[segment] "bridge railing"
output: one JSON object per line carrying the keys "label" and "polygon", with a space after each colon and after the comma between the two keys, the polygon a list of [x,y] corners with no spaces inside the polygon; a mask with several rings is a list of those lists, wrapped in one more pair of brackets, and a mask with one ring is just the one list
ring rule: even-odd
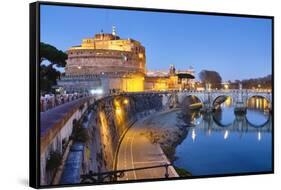
{"label": "bridge railing", "polygon": [[45,96],[41,96],[40,99],[40,112],[44,112],[48,110],[52,109],[58,106],[78,99],[81,98],[86,97],[91,95],[87,93],[73,93],[71,94],[46,94]]}
{"label": "bridge railing", "polygon": [[164,90],[166,91],[158,90],[151,90],[139,92],[122,92],[116,93],[114,94],[119,95],[124,94],[122,95],[131,94],[164,94],[177,93],[181,92],[192,93],[228,93],[236,93],[240,92],[247,93],[272,93],[272,90],[270,89],[241,89],[243,90],[237,89],[223,89],[215,90],[217,89],[213,89],[209,90]]}

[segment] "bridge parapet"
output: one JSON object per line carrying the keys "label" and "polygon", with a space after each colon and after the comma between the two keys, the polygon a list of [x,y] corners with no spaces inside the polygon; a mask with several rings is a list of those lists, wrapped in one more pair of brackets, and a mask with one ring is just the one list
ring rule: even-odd
{"label": "bridge parapet", "polygon": [[84,98],[78,99],[68,103],[63,104],[45,112],[40,112],[40,166],[41,184],[45,184],[47,180],[46,171],[46,166],[48,157],[49,159],[50,152],[54,151],[62,153],[63,149],[63,141],[67,141],[72,134],[73,126],[73,120],[79,120],[83,114],[87,109],[87,107],[93,103],[95,99],[94,97],[86,97]]}

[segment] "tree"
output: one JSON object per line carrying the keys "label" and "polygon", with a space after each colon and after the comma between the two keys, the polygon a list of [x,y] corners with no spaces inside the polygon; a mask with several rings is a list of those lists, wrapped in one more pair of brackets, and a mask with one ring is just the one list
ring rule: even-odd
{"label": "tree", "polygon": [[44,92],[50,92],[52,88],[53,85],[56,85],[56,81],[60,76],[61,73],[55,69],[50,65],[46,66],[47,65],[41,65],[40,68],[40,90]]}
{"label": "tree", "polygon": [[58,67],[65,67],[66,63],[67,55],[66,53],[60,50],[59,50],[53,46],[42,42],[40,44],[40,65],[44,60],[48,60],[51,64],[52,66],[54,65]]}
{"label": "tree", "polygon": [[219,73],[215,71],[203,70],[199,73],[199,77],[201,81],[204,85],[208,83],[211,84],[212,88],[216,88],[220,89],[221,87],[222,78],[221,77]]}
{"label": "tree", "polygon": [[248,89],[254,88],[271,89],[272,87],[272,75],[266,75],[268,76],[257,78],[255,78],[243,80],[241,81],[242,83],[243,88]]}
{"label": "tree", "polygon": [[272,89],[272,75],[268,75],[264,77],[254,78],[247,79],[241,80],[235,80],[234,82],[230,83],[230,88],[237,89],[239,88],[239,84],[241,83],[243,88],[246,89],[258,88],[265,89]]}
{"label": "tree", "polygon": [[[40,87],[41,92],[48,92],[52,91],[52,86],[57,84],[56,81],[59,78],[61,73],[54,68],[54,66],[59,67],[65,67],[66,64],[67,54],[51,45],[41,42],[40,45]],[[49,64],[48,65],[42,64],[44,60],[48,60]]]}

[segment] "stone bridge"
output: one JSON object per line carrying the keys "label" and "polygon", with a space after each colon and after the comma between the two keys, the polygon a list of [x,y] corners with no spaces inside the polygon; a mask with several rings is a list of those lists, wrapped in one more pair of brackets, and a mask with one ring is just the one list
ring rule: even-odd
{"label": "stone bridge", "polygon": [[238,89],[236,90],[216,90],[194,91],[174,91],[165,93],[163,99],[163,104],[167,106],[174,107],[178,106],[179,105],[183,105],[187,98],[191,96],[198,98],[202,104],[203,108],[208,109],[213,109],[214,105],[214,104],[218,98],[223,96],[226,97],[230,97],[235,108],[246,108],[248,100],[253,97],[261,97],[266,99],[267,100],[269,109],[271,109],[272,105],[272,95],[271,91],[259,90]]}

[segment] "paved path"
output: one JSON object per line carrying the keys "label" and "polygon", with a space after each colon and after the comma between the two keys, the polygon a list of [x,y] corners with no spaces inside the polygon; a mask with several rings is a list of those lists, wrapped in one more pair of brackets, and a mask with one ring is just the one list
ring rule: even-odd
{"label": "paved path", "polygon": [[[160,148],[159,144],[152,144],[142,133],[146,127],[143,124],[143,120],[139,120],[129,129],[124,138],[121,144],[119,151],[117,165],[117,170],[128,169],[143,167],[159,165],[166,164],[170,163]],[[165,178],[165,169],[165,167],[158,168],[142,170],[126,172],[125,173],[124,177],[117,179],[120,180],[128,180],[160,178]],[[178,176],[173,167],[169,167],[169,177],[178,177]]]}

